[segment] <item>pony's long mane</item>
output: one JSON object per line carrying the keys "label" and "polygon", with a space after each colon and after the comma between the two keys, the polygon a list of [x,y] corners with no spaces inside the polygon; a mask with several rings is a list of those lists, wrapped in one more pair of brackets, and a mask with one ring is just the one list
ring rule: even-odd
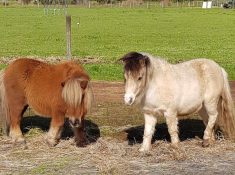
{"label": "pony's long mane", "polygon": [[91,110],[94,104],[93,105],[94,99],[94,97],[91,85],[90,86],[90,82],[89,81],[87,87],[85,91],[84,104],[85,102],[87,112],[91,112]]}

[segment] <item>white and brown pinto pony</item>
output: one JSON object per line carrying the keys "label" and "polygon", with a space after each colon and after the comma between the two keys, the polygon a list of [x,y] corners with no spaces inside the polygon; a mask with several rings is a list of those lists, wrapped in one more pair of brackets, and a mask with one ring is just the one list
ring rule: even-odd
{"label": "white and brown pinto pony", "polygon": [[58,143],[64,123],[65,117],[68,117],[71,125],[74,131],[76,146],[84,146],[86,142],[86,137],[84,131],[84,117],[90,108],[92,99],[92,92],[90,84],[90,79],[88,75],[80,64],[74,61],[66,61],[66,62],[54,65],[48,64],[37,60],[29,59],[17,59],[9,65],[6,69],[1,71],[0,76],[0,117],[3,123],[5,122],[5,126],[6,131],[13,140],[15,142],[26,143],[20,128],[20,122],[23,114],[29,105],[38,115],[52,117],[49,131],[47,135],[46,140],[49,145],[54,146]]}
{"label": "white and brown pinto pony", "polygon": [[226,72],[225,70],[212,60],[204,59],[196,59],[174,65],[170,64],[166,61],[144,53],[131,52],[120,58],[124,63],[125,89],[125,93],[124,100],[127,105],[131,105],[135,103],[139,103],[143,109],[145,120],[145,126],[142,146],[139,151],[149,151],[151,147],[151,140],[155,130],[155,126],[157,122],[156,116],[160,115],[165,117],[171,139],[171,143],[176,146],[179,142],[178,131],[178,117],[197,113],[201,116],[206,127],[203,138],[203,147],[209,146],[209,143],[214,140],[214,128],[218,126],[223,132],[226,137],[231,139],[235,139],[235,116],[232,98]]}

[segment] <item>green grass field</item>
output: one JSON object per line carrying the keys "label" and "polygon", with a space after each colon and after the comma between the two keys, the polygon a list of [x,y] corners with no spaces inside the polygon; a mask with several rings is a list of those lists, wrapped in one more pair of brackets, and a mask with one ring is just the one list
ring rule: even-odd
{"label": "green grass field", "polygon": [[[75,8],[73,7],[68,9],[68,13],[72,15],[72,55],[79,58],[88,57],[98,58],[103,64],[93,64],[85,66],[93,79],[106,80],[122,80],[122,66],[115,61],[129,51],[141,51],[150,53],[167,59],[172,63],[201,57],[213,59],[226,69],[229,73],[230,79],[235,79],[235,10],[213,9],[208,10],[196,8],[137,8],[133,9],[127,8]],[[66,52],[65,23],[65,19],[64,15],[53,15],[52,10],[50,15],[44,15],[43,8],[21,7],[12,7],[6,8],[0,7],[0,17],[1,21],[0,30],[0,57],[31,56],[37,56],[45,58],[49,56],[65,56]],[[78,28],[77,22],[81,23]]]}

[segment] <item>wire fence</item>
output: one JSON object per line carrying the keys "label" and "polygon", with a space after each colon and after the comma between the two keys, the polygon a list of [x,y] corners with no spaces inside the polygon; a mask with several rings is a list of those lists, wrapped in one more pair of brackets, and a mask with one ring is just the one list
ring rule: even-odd
{"label": "wire fence", "polygon": [[[182,7],[187,8],[187,7],[192,8],[202,8],[203,4],[204,1],[192,1],[188,0],[178,1],[177,0],[171,1],[130,1],[129,0],[125,1],[110,1],[105,3],[101,3],[96,1],[81,1],[83,2],[76,0],[46,0],[42,1],[38,0],[34,0],[31,2],[27,3],[27,0],[17,1],[2,0],[2,5],[6,7],[9,6],[28,6],[43,7],[47,9],[60,9],[64,10],[69,7],[100,8],[98,7],[117,8],[184,8]],[[212,3],[212,8],[221,8],[225,2],[228,2],[225,0],[213,0]]]}

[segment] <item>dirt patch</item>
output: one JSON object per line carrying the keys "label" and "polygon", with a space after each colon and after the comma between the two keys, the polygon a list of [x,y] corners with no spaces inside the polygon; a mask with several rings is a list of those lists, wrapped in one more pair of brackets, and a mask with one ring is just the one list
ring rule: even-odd
{"label": "dirt patch", "polygon": [[[100,174],[225,174],[234,174],[235,170],[235,143],[225,140],[221,138],[208,148],[202,148],[201,146],[204,127],[201,121],[196,119],[184,120],[179,123],[181,142],[179,148],[173,148],[170,144],[166,125],[161,120],[156,128],[156,132],[153,139],[152,150],[146,154],[139,153],[138,150],[142,141],[143,133],[143,116],[139,107],[128,107],[123,104],[123,97],[124,87],[122,82],[109,83],[107,82],[92,82],[96,102],[96,106],[93,112],[87,116],[86,127],[86,132],[91,144],[84,148],[78,148],[74,145],[72,133],[66,125],[61,142],[55,147],[51,148],[44,142],[44,138],[49,126],[50,120],[38,117],[25,117],[22,123],[22,128],[27,141],[27,148],[17,145],[12,144],[8,137],[0,136],[0,174]],[[235,97],[235,83],[231,82],[233,97]],[[28,111],[27,115],[32,116],[32,112]]]}
{"label": "dirt patch", "polygon": [[[92,84],[93,90],[96,98],[95,98],[98,103],[107,102],[114,102],[123,103],[124,87],[124,83],[122,82],[113,82],[97,81],[93,81]],[[235,81],[230,81],[231,92],[234,100],[235,100]]]}

